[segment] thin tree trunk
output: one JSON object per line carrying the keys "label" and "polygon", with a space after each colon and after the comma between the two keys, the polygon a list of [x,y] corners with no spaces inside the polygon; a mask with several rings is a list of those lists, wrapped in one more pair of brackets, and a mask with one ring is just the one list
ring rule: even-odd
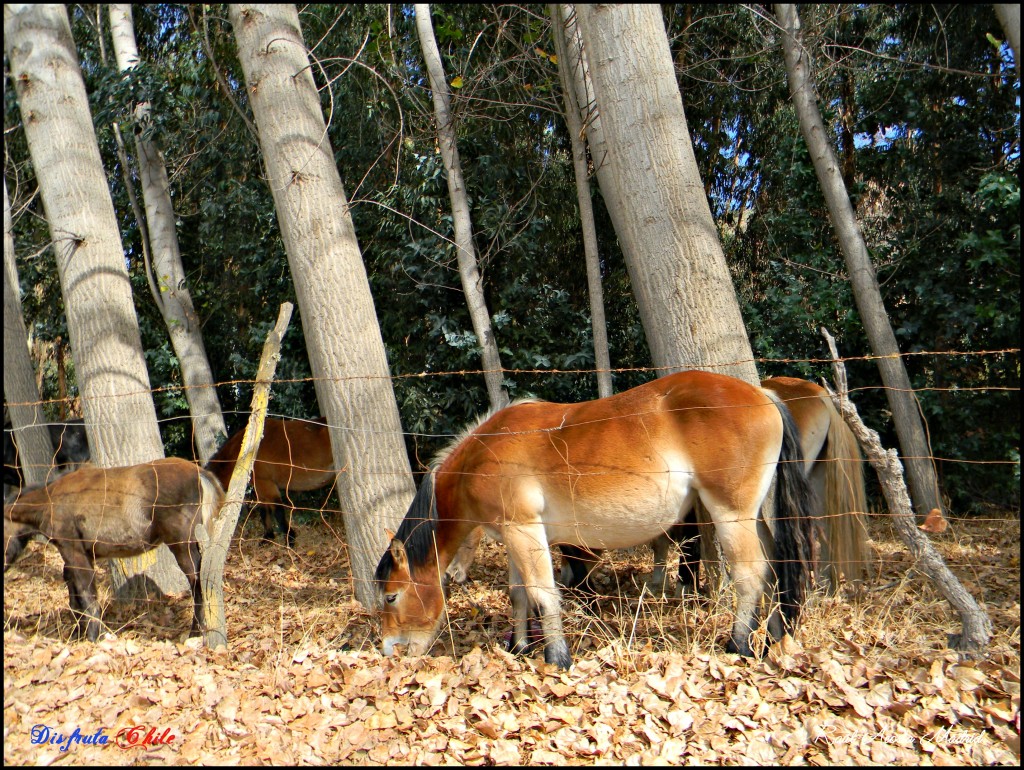
{"label": "thin tree trunk", "polygon": [[279,358],[282,341],[293,311],[292,304],[286,302],[281,306],[276,324],[265,342],[258,367],[251,403],[250,417],[238,452],[237,459],[226,493],[224,504],[211,522],[207,542],[203,544],[203,558],[199,577],[204,599],[205,645],[211,648],[226,646],[228,641],[223,583],[223,573],[226,560],[252,470],[263,436],[269,401],[270,388]]}
{"label": "thin tree trunk", "polygon": [[11,211],[5,177],[4,182],[4,323],[3,372],[5,400],[9,406],[13,432],[18,449],[18,459],[26,486],[45,483],[54,453],[42,408],[29,352],[20,296],[20,287],[15,258]]}
{"label": "thin tree trunk", "polygon": [[[92,460],[101,467],[125,466],[160,458],[163,451],[117,222],[98,147],[65,6],[61,5],[9,5],[4,6],[5,44],[27,139],[53,241]],[[111,561],[111,577],[117,596],[148,594],[150,583],[165,593],[185,590],[188,584],[165,545],[141,556]]]}
{"label": "thin tree trunk", "polygon": [[660,7],[640,5],[577,5],[577,22],[587,54],[607,157],[597,171],[601,191],[614,190],[609,210],[628,268],[655,365],[669,371],[695,368],[712,369],[756,384],[760,382],[735,291],[693,153]]}
{"label": "thin tree trunk", "polygon": [[941,509],[940,495],[921,416],[882,298],[875,272],[839,169],[839,165],[822,121],[814,88],[810,60],[801,38],[799,17],[794,5],[779,4],[774,7],[782,29],[782,42],[792,97],[803,136],[807,144],[848,269],[857,306],[873,352],[878,358],[878,365],[903,453],[916,510],[923,514],[935,508]]}
{"label": "thin tree trunk", "polygon": [[[175,218],[164,160],[155,143],[143,135],[151,122],[150,103],[137,104],[135,139],[139,172],[146,212],[145,223],[140,222],[143,239],[148,235],[153,264],[147,264],[147,275],[155,285],[154,298],[163,318],[180,365],[192,419],[194,443],[201,464],[205,464],[217,449],[219,439],[227,432],[203,341],[200,324],[188,290],[176,232]],[[130,4],[110,5],[110,22],[116,60],[120,71],[133,70],[139,62]]]}
{"label": "thin tree trunk", "polygon": [[414,8],[416,24],[426,65],[436,114],[438,141],[447,174],[448,187],[452,207],[455,241],[460,275],[474,331],[480,345],[485,379],[491,408],[496,409],[508,404],[509,398],[502,384],[502,365],[484,296],[482,279],[479,269],[473,239],[471,216],[450,107],[450,95],[434,33],[428,4],[416,4]]}
{"label": "thin tree trunk", "polygon": [[584,130],[573,84],[569,55],[564,33],[564,23],[560,4],[550,4],[549,10],[555,29],[554,33],[564,105],[564,112],[570,136],[577,193],[584,247],[594,343],[595,361],[599,397],[604,398],[613,394],[611,369],[595,221],[590,191]]}
{"label": "thin tree trunk", "polygon": [[995,12],[1014,55],[1014,62],[1019,78],[1020,68],[1019,58],[1020,50],[1020,4],[994,4]]}
{"label": "thin tree trunk", "polygon": [[916,561],[915,566],[930,578],[961,617],[963,631],[949,636],[948,643],[951,648],[972,652],[984,651],[991,638],[991,621],[955,575],[950,570],[925,533],[915,526],[914,514],[903,478],[902,467],[895,450],[884,450],[877,433],[864,425],[848,396],[846,372],[833,338],[826,329],[822,328],[833,358],[833,366],[838,393],[834,391],[825,383],[833,402],[857,437],[870,464],[877,470],[883,493],[897,530]]}
{"label": "thin tree trunk", "polygon": [[328,420],[336,469],[340,472],[338,491],[344,518],[356,598],[368,607],[376,600],[373,572],[387,545],[386,528],[396,529],[413,497],[414,487],[384,346],[368,281],[340,176],[336,167],[295,6],[283,5],[230,5],[229,10],[271,190],[292,272],[319,403]]}

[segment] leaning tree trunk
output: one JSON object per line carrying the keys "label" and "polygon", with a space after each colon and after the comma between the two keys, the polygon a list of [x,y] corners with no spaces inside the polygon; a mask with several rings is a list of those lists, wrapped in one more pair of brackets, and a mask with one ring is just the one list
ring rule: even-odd
{"label": "leaning tree trunk", "polygon": [[995,13],[1003,29],[1014,55],[1014,62],[1019,78],[1020,68],[1019,58],[1020,48],[1020,4],[994,4]]}
{"label": "leaning tree trunk", "polygon": [[604,147],[594,155],[598,180],[623,251],[655,365],[667,372],[693,368],[718,370],[758,386],[759,378],[735,291],[694,156],[660,7],[655,5],[577,5],[576,15],[593,85],[594,104],[584,106],[587,112],[599,113],[601,137],[595,137],[592,122],[587,134]]}
{"label": "leaning tree trunk", "polygon": [[5,177],[4,182],[4,218],[5,232],[4,255],[4,346],[3,350],[4,370],[3,374],[5,400],[9,406],[13,430],[18,448],[18,459],[26,486],[41,484],[46,481],[54,451],[45,422],[27,343],[27,334],[24,322],[14,248],[11,211]]}
{"label": "leaning tree trunk", "polygon": [[559,4],[550,4],[549,11],[555,29],[554,34],[564,106],[564,113],[570,137],[585,256],[594,343],[595,361],[599,398],[605,398],[613,394],[610,358],[595,221],[590,191],[584,129],[574,87],[567,45],[562,30],[565,22]]}
{"label": "leaning tree trunk", "polygon": [[429,4],[416,4],[414,8],[416,24],[426,64],[436,114],[438,141],[446,171],[453,216],[453,224],[459,271],[474,331],[480,345],[485,379],[491,408],[496,409],[508,404],[509,398],[502,385],[502,366],[485,299],[473,239],[470,209],[456,141],[455,128],[450,108],[450,95],[432,25]]}
{"label": "leaning tree trunk", "polygon": [[[154,141],[144,136],[151,124],[151,105],[147,102],[135,106],[136,127],[134,132],[138,166],[146,212],[145,223],[139,222],[143,240],[148,234],[152,265],[146,264],[154,299],[163,318],[180,365],[185,392],[192,418],[194,443],[200,463],[205,464],[217,449],[219,441],[227,432],[202,337],[201,326],[188,290],[176,232],[175,218],[164,160]],[[109,9],[114,51],[119,70],[126,72],[137,67],[139,59],[130,4],[112,4]]]}
{"label": "leaning tree trunk", "polygon": [[792,97],[803,133],[850,276],[856,304],[880,372],[907,468],[910,487],[916,510],[923,514],[933,509],[941,509],[939,490],[918,405],[883,302],[876,275],[839,169],[839,165],[822,121],[815,93],[810,59],[801,39],[799,16],[794,5],[778,4],[774,7],[782,29],[782,42]]}
{"label": "leaning tree trunk", "polygon": [[[101,159],[66,11],[63,5],[9,5],[4,5],[5,43],[26,137],[51,232],[65,307],[73,355],[93,463],[103,467],[125,466],[161,458],[163,452],[119,230]],[[111,574],[116,593],[123,596],[146,586],[146,577],[164,592],[185,590],[188,584],[165,546],[135,558],[111,561]]]}
{"label": "leaning tree trunk", "polygon": [[346,483],[338,485],[352,567],[356,599],[368,606],[374,601],[373,572],[387,544],[385,528],[396,529],[415,491],[384,347],[367,278],[344,190],[332,152],[295,5],[230,5],[229,10],[274,201],[294,281],[319,403],[328,420],[336,468],[345,474]]}

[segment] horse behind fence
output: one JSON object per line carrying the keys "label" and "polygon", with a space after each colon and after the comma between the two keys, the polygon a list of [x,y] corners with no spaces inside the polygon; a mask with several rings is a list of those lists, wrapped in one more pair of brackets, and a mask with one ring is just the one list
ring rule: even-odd
{"label": "horse behind fence", "polygon": [[[79,418],[65,422],[46,424],[54,453],[50,465],[60,470],[74,469],[90,460],[91,454],[83,419]],[[20,488],[24,482],[15,432],[9,424],[5,424],[4,433],[4,473],[5,495],[7,485]]]}
{"label": "horse behind fence", "polygon": [[5,571],[20,556],[32,535],[41,534],[56,546],[64,562],[63,576],[68,588],[71,609],[78,615],[78,631],[85,620],[87,639],[96,641],[100,627],[99,607],[95,587],[95,560],[136,556],[162,543],[168,546],[189,582],[194,602],[194,616],[190,635],[197,635],[203,628],[203,600],[199,577],[202,558],[196,532],[200,522],[207,528],[223,502],[224,492],[214,475],[181,458],[166,458],[143,464],[117,468],[86,467],[68,474],[46,486],[23,490],[12,503],[4,505]]}
{"label": "horse behind fence", "polygon": [[[281,419],[269,418],[265,420],[264,435],[252,470],[252,484],[257,504],[261,508],[266,540],[274,540],[273,512],[289,547],[294,545],[294,533],[282,499],[290,493],[317,490],[330,484],[335,478],[334,464],[329,432],[325,417],[315,420]],[[206,465],[206,469],[212,472],[226,490],[234,469],[244,434],[242,429],[230,436]]]}

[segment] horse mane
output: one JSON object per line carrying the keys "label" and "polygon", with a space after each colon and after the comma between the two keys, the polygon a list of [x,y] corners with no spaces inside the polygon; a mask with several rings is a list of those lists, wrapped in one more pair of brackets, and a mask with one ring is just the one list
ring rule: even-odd
{"label": "horse mane", "polygon": [[[438,519],[436,500],[434,494],[434,473],[432,469],[423,479],[406,515],[393,539],[402,542],[411,566],[419,566],[425,563],[429,554],[433,551]],[[382,582],[389,578],[394,568],[394,560],[389,548],[382,556],[375,573],[375,581]]]}
{"label": "horse mane", "polygon": [[432,472],[441,467],[461,444],[484,423],[502,409],[529,403],[543,403],[542,399],[528,397],[515,400],[506,407],[497,408],[493,407],[465,425],[461,431],[444,447],[436,453],[428,465]]}

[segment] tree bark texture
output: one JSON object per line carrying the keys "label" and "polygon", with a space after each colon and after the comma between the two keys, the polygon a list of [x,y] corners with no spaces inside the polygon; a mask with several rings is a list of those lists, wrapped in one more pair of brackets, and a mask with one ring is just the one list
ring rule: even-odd
{"label": "tree bark texture", "polygon": [[470,208],[456,140],[456,134],[450,107],[451,99],[434,33],[428,4],[415,4],[414,9],[417,28],[426,65],[436,114],[438,142],[445,167],[452,210],[455,241],[460,276],[474,331],[481,349],[484,376],[491,408],[500,409],[509,403],[508,395],[502,385],[503,376],[500,357],[483,291],[483,283],[474,246]]}
{"label": "tree bark texture", "polygon": [[344,191],[329,140],[295,5],[230,5],[229,10],[275,206],[291,268],[320,408],[328,420],[336,469],[340,472],[338,491],[343,512],[356,598],[367,606],[374,601],[373,573],[388,541],[384,529],[396,529],[415,493],[386,355],[365,270]]}
{"label": "tree bark texture", "polygon": [[11,211],[5,177],[4,184],[4,218],[5,232],[4,255],[4,320],[3,375],[5,400],[9,407],[14,435],[18,448],[18,459],[26,485],[45,484],[54,452],[49,435],[29,352],[20,294],[20,287],[15,258]]}
{"label": "tree bark texture", "polygon": [[[163,451],[118,225],[104,172],[66,10],[63,5],[4,5],[5,43],[25,132],[53,241],[92,460],[101,467],[127,466],[163,457]],[[112,583],[119,596],[150,592],[147,578],[162,592],[183,591],[188,585],[165,545],[140,556],[111,562]],[[127,583],[135,575],[140,580]]]}
{"label": "tree bark texture", "polygon": [[1014,57],[1014,62],[1019,78],[1020,68],[1019,58],[1020,50],[1020,4],[994,4],[994,10],[1012,50]]}
{"label": "tree bark texture", "polygon": [[593,118],[588,128],[588,138],[596,139],[599,149],[593,153],[599,183],[623,251],[655,365],[667,372],[688,369],[710,369],[758,384],[759,378],[735,291],[694,157],[660,7],[640,5],[577,5],[576,15],[593,85],[594,101],[585,111],[600,115],[599,137],[595,137]]}
{"label": "tree bark texture", "polygon": [[[145,224],[139,231],[148,236],[153,262],[150,272],[155,281],[154,299],[162,315],[179,362],[192,420],[194,441],[200,464],[206,464],[227,432],[202,336],[201,327],[188,290],[176,232],[175,218],[164,159],[154,141],[144,137],[143,132],[151,122],[149,102],[137,105],[135,113],[138,126],[135,131],[138,168],[146,211]],[[118,68],[122,71],[134,69],[139,62],[130,4],[110,5],[110,25]]]}
{"label": "tree bark texture", "polygon": [[564,113],[570,137],[586,265],[598,388],[598,395],[601,399],[613,394],[610,357],[596,229],[590,190],[584,127],[580,116],[564,30],[565,22],[560,4],[551,4],[548,9],[556,29],[554,34],[564,106]]}
{"label": "tree bark texture", "polygon": [[873,265],[839,170],[839,165],[822,121],[817,101],[809,55],[801,39],[799,18],[794,5],[779,4],[774,7],[782,29],[782,42],[790,89],[802,133],[807,145],[850,276],[855,299],[872,351],[878,357],[878,365],[907,467],[911,492],[917,512],[923,514],[935,508],[941,509],[940,495],[922,419],[883,301]]}

